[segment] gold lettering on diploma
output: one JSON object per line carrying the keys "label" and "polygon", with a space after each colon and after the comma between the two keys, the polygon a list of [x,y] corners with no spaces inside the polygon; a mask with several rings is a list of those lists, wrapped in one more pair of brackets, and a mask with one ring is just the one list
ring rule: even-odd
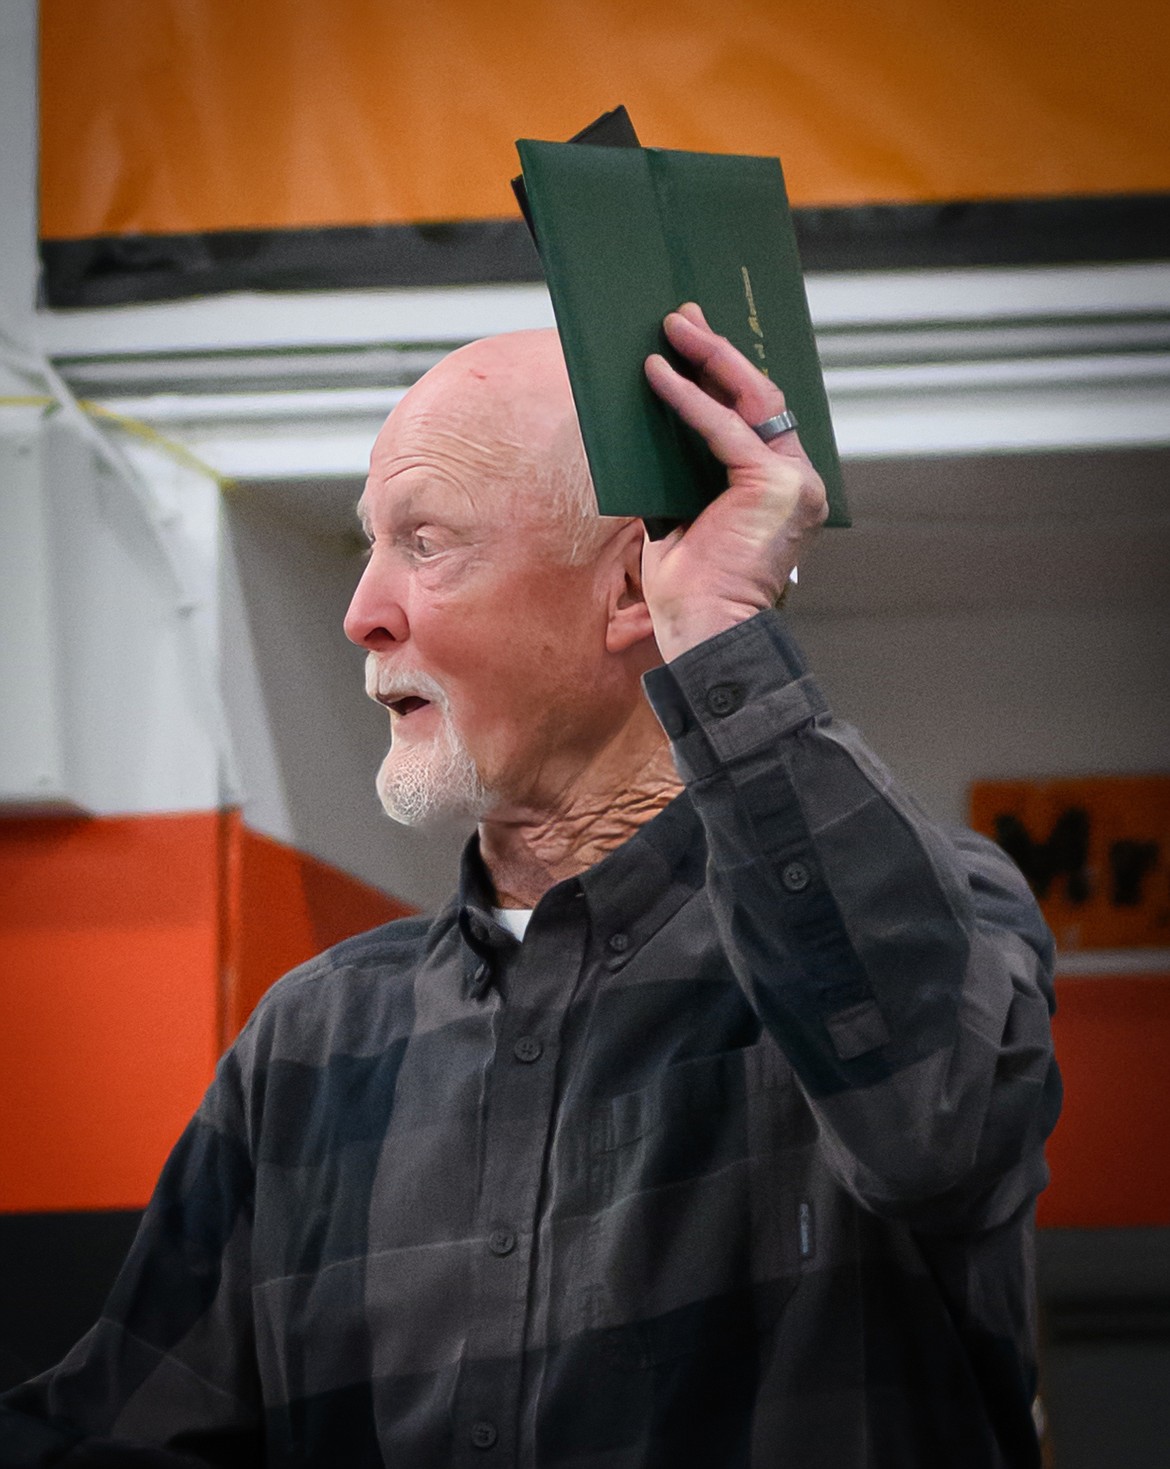
{"label": "gold lettering on diploma", "polygon": [[748,312],[748,327],[757,339],[752,345],[761,371],[766,375],[770,375],[768,370],[763,339],[764,334],[759,321],[749,272],[746,266],[741,266],[741,274]]}

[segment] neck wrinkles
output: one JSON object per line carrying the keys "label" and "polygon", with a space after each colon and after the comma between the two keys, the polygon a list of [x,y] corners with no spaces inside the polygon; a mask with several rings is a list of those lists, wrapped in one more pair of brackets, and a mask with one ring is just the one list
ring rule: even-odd
{"label": "neck wrinkles", "polygon": [[682,789],[667,743],[659,733],[656,743],[633,768],[631,775],[619,786],[608,780],[581,780],[556,809],[547,811],[505,810],[491,814],[480,823],[480,853],[494,885],[498,906],[533,907],[553,885],[584,872],[625,842],[668,805]]}

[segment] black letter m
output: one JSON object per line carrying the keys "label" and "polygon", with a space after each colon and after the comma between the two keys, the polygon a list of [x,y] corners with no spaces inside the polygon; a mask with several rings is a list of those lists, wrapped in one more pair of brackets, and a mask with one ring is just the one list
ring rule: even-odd
{"label": "black letter m", "polygon": [[1081,807],[1071,807],[1059,814],[1046,841],[1036,842],[1019,818],[1010,814],[996,816],[994,823],[996,840],[1021,869],[1039,900],[1047,897],[1054,879],[1065,877],[1067,900],[1076,905],[1086,902],[1091,894],[1087,863],[1089,846],[1090,824],[1088,813]]}

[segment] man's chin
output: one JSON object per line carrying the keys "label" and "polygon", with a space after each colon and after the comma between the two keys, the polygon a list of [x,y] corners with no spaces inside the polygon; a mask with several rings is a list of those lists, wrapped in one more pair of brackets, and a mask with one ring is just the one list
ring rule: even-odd
{"label": "man's chin", "polygon": [[482,813],[470,805],[451,803],[435,803],[420,810],[403,804],[395,797],[379,789],[380,801],[385,815],[396,824],[423,833],[437,833],[452,827],[472,827],[480,820]]}
{"label": "man's chin", "polygon": [[469,757],[464,750],[444,751],[445,759],[435,759],[430,751],[422,758],[414,751],[392,751],[387,756],[378,774],[376,785],[380,802],[387,816],[398,824],[424,831],[456,823],[475,824],[493,804]]}

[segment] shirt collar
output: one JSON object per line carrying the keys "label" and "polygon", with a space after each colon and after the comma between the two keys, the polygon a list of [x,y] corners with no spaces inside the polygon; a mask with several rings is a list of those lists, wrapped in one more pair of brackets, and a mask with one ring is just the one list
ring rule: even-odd
{"label": "shirt collar", "polygon": [[[566,881],[584,893],[593,928],[606,940],[620,933],[626,938],[621,953],[635,952],[703,883],[706,851],[699,819],[685,791],[642,827],[633,836],[583,873]],[[492,968],[516,948],[518,941],[491,913],[496,897],[480,853],[478,834],[474,832],[463,849],[455,904],[458,927],[463,940],[465,980],[474,996],[482,993],[490,983]]]}
{"label": "shirt collar", "polygon": [[701,823],[688,796],[684,792],[619,848],[581,875],[595,946],[607,971],[620,971],[689,899],[704,886],[707,848]]}

